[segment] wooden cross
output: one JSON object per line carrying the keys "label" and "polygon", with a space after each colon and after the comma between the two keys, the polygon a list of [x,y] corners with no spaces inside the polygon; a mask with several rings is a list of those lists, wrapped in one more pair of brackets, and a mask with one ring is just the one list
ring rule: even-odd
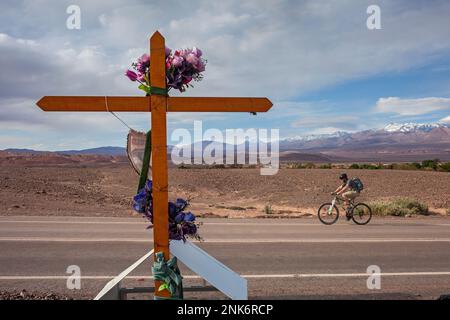
{"label": "wooden cross", "polygon": [[[107,111],[118,112],[151,112],[151,131],[153,198],[154,252],[163,252],[166,260],[170,259],[168,228],[168,178],[166,112],[266,112],[271,108],[272,104],[270,100],[266,98],[194,97],[171,97],[159,95],[154,95],[146,97],[122,97],[114,96],[110,97],[98,96],[45,96],[36,103],[43,111],[62,111],[103,112]],[[165,39],[157,30],[150,39],[150,77],[152,86],[166,89],[165,44]],[[162,297],[170,296],[168,290],[158,291],[161,283],[155,281],[155,295]]]}

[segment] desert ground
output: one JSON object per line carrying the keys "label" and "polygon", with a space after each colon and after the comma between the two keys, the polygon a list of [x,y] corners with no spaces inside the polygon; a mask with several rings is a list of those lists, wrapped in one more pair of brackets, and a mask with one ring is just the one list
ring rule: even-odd
{"label": "desert ground", "polygon": [[[205,241],[197,245],[249,280],[249,299],[434,299],[449,293],[448,250],[450,224],[445,213],[450,206],[450,174],[444,172],[380,170],[346,170],[350,176],[359,176],[366,186],[360,201],[385,200],[407,196],[427,204],[434,215],[427,217],[393,218],[389,217],[373,219],[369,225],[361,227],[342,219],[331,227],[320,224],[314,216],[318,206],[331,198],[330,193],[338,184],[339,169],[281,169],[275,176],[261,176],[259,169],[184,169],[171,167],[169,171],[170,198],[182,197],[191,199],[191,209],[203,224],[200,232]],[[0,158],[0,299],[92,299],[108,281],[129,266],[152,247],[152,231],[145,228],[147,223],[130,209],[132,198],[136,191],[138,176],[124,159],[41,155],[36,157]],[[382,290],[368,290],[366,284],[366,267],[373,264],[380,265],[384,273]],[[126,279],[125,286],[152,286],[148,264],[144,263]],[[83,272],[82,289],[69,291],[66,286],[66,267],[75,263]],[[182,271],[188,284],[200,285],[199,278],[181,264]],[[218,293],[192,293],[188,299],[226,298]],[[251,219],[256,218],[301,217],[305,219]],[[272,214],[267,214],[266,206],[271,206]]]}
{"label": "desert ground", "polygon": [[[314,215],[320,204],[331,200],[330,192],[334,190],[339,183],[338,176],[341,170],[335,169],[281,169],[275,176],[261,176],[259,169],[191,169],[169,168],[170,199],[179,197],[191,199],[191,211],[200,216],[237,218],[248,217],[293,217]],[[0,215],[53,216],[90,216],[129,217],[134,215],[131,209],[131,200],[136,191],[138,176],[126,162],[110,162],[106,163],[90,162],[57,164],[51,163],[22,163],[11,165],[11,162],[0,165]],[[359,201],[385,200],[401,197],[407,197],[421,201],[428,205],[432,213],[444,214],[450,205],[450,173],[441,172],[378,170],[347,170],[348,176],[359,176],[366,186]],[[268,215],[265,210],[266,206],[271,206],[272,214]]]}

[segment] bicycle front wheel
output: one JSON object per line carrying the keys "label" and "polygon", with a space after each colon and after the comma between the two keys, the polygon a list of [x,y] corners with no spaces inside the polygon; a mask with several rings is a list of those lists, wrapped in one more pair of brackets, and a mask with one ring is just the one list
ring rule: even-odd
{"label": "bicycle front wheel", "polygon": [[339,211],[337,207],[331,203],[326,203],[322,205],[321,205],[318,211],[318,217],[319,219],[323,224],[330,225],[334,224],[338,219],[339,215]]}
{"label": "bicycle front wheel", "polygon": [[372,217],[372,213],[371,208],[367,205],[363,203],[359,203],[353,208],[353,212],[352,219],[356,224],[360,225],[364,225],[368,223],[371,219]]}

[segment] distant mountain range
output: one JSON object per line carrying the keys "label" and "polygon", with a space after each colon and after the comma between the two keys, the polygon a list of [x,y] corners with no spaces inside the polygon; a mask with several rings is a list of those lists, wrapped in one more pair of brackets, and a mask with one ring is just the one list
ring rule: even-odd
{"label": "distant mountain range", "polygon": [[[330,134],[312,135],[288,138],[280,140],[280,155],[281,161],[335,162],[348,161],[416,161],[434,158],[450,161],[450,125],[441,123],[424,124],[414,123],[391,123],[381,129],[374,129],[355,132],[345,132],[341,131]],[[101,147],[91,149],[58,151],[54,153],[66,155],[98,155],[119,156],[126,155],[126,149],[122,147]],[[220,143],[208,141],[203,141],[192,144],[192,150],[202,150],[209,144],[220,145]],[[8,149],[4,151],[15,153],[41,153],[46,152],[23,149]],[[225,154],[227,144],[223,144]],[[168,146],[169,153],[173,146]],[[232,146],[236,153],[237,146]]]}
{"label": "distant mountain range", "polygon": [[293,146],[291,144],[301,144],[301,147],[297,146],[296,148],[303,148],[319,146],[324,143],[329,145],[329,142],[338,143],[341,145],[347,142],[353,142],[360,141],[364,143],[371,144],[375,141],[367,138],[377,136],[382,143],[393,142],[392,137],[397,137],[396,142],[402,142],[397,139],[406,140],[409,142],[423,142],[419,139],[427,139],[431,137],[447,142],[449,141],[448,133],[450,128],[450,125],[439,123],[426,124],[408,123],[398,124],[400,123],[391,123],[381,129],[373,129],[356,132],[350,133],[352,132],[339,131],[334,133],[304,136],[283,139],[280,143],[284,148]]}
{"label": "distant mountain range", "polygon": [[[408,122],[410,123],[391,123],[387,125],[381,129],[372,129],[358,132],[356,133],[367,132],[392,133],[396,133],[403,132],[401,133],[422,132],[429,132],[435,129],[450,128],[450,124],[438,123],[432,123],[426,124],[414,123]],[[342,131],[337,131],[330,134],[320,134],[294,137],[286,138],[282,140],[287,143],[295,141],[310,141],[314,140],[334,138],[347,137],[353,134],[348,132]]]}
{"label": "distant mountain range", "polygon": [[280,150],[285,152],[292,151],[299,151],[306,153],[319,154],[328,158],[332,161],[346,160],[369,161],[413,161],[432,158],[439,158],[444,160],[450,159],[450,125],[440,123],[426,124],[408,123],[400,124],[392,123],[381,129],[375,129],[356,132],[352,133],[344,132],[338,132],[331,134],[285,139],[280,142]]}
{"label": "distant mountain range", "polygon": [[[90,148],[92,149],[75,150],[55,151],[54,153],[69,155],[100,155],[117,156],[126,155],[126,149],[122,147],[105,146],[107,147]],[[33,154],[42,153],[48,153],[48,151],[38,151],[30,149],[17,149],[12,148],[8,149],[3,150],[5,151],[15,153],[35,153]]]}

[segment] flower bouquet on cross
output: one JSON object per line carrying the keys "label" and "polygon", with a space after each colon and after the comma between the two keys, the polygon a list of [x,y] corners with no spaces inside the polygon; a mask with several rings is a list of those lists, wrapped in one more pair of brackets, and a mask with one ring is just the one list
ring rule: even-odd
{"label": "flower bouquet on cross", "polygon": [[[140,83],[138,88],[144,91],[147,95],[157,94],[167,95],[172,88],[184,92],[188,87],[193,87],[192,81],[200,81],[203,77],[202,72],[205,72],[206,61],[202,56],[202,51],[196,47],[172,51],[172,50],[166,47],[165,54],[166,80],[166,89],[151,86],[150,69],[150,55],[144,54],[131,64],[132,68],[126,70],[125,74],[131,81]],[[133,199],[133,209],[144,216],[153,224],[153,209],[152,180],[148,179],[149,175],[150,159],[150,131],[146,134],[131,130],[128,136],[127,151],[128,157],[134,168],[138,173],[141,176],[137,194]],[[196,239],[201,240],[198,230],[200,223],[196,222],[196,218],[194,214],[186,211],[190,201],[179,198],[174,202],[168,202],[169,232],[169,238],[172,240],[181,240],[185,241],[188,236]],[[153,228],[152,224],[147,228]]]}
{"label": "flower bouquet on cross", "polygon": [[[185,210],[189,205],[189,201],[179,198],[174,202],[169,202],[168,205],[169,227],[169,239],[174,240],[181,240],[186,241],[186,237],[190,237],[201,241],[201,236],[197,233],[200,223],[196,222],[196,216],[192,213]],[[142,214],[153,224],[153,208],[152,185],[152,180],[147,180],[145,187],[141,189],[133,199],[133,209],[137,212]],[[151,224],[148,228],[153,228]]]}
{"label": "flower bouquet on cross", "polygon": [[[166,57],[166,70],[167,92],[169,92],[172,88],[183,92],[189,87],[193,87],[192,81],[200,81],[203,77],[202,72],[205,71],[205,67],[207,62],[202,56],[202,51],[195,47],[186,49],[182,49],[173,51],[166,47],[165,53]],[[137,87],[150,95],[158,89],[151,86],[151,80],[149,75],[150,61],[150,57],[148,54],[144,54],[134,62],[131,69],[126,70],[125,74],[131,81],[140,83],[141,84]]]}

